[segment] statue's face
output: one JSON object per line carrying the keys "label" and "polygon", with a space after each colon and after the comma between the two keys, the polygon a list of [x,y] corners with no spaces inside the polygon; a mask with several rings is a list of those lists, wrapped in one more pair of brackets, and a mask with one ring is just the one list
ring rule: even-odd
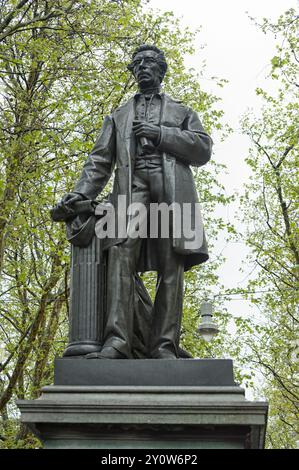
{"label": "statue's face", "polygon": [[134,57],[133,64],[133,72],[139,86],[143,87],[151,87],[158,86],[160,82],[161,71],[157,59],[158,54],[154,51],[149,50],[147,51],[143,51],[139,53]]}

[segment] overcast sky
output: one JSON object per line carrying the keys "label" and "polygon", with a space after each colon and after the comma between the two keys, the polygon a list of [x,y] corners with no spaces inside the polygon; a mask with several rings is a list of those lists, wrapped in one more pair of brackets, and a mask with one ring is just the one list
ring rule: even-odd
{"label": "overcast sky", "polygon": [[[290,7],[297,8],[299,4],[294,0],[150,0],[150,6],[164,11],[173,11],[177,17],[182,17],[183,23],[194,29],[201,26],[202,30],[196,41],[197,51],[193,57],[187,60],[188,64],[200,71],[203,58],[207,64],[206,76],[217,76],[230,81],[223,89],[219,89],[210,81],[203,81],[202,87],[222,97],[222,108],[225,112],[225,118],[234,130],[233,134],[223,143],[216,140],[214,150],[214,159],[227,164],[228,170],[228,175],[222,177],[228,194],[241,190],[248,177],[249,173],[244,160],[247,156],[249,144],[248,138],[239,132],[240,124],[240,118],[248,108],[252,108],[255,114],[259,113],[262,100],[255,95],[255,89],[260,86],[271,92],[275,92],[275,84],[267,76],[270,70],[270,61],[275,52],[276,39],[270,34],[264,35],[249,17],[255,17],[258,21],[265,17],[275,20]],[[233,244],[225,245],[224,240],[219,240],[219,251],[224,249],[224,254],[228,259],[220,272],[222,281],[226,287],[245,287],[247,281],[246,274],[240,274],[240,259],[245,256],[246,250],[245,246]],[[231,312],[236,314],[249,312],[248,302],[242,301],[232,301],[229,306]],[[232,207],[222,215],[227,219],[234,220],[234,208]],[[200,47],[203,43],[207,44],[203,52]]]}

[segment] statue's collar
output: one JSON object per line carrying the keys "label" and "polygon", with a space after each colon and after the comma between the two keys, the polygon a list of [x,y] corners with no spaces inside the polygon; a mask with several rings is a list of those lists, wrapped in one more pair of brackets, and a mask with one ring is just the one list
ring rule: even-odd
{"label": "statue's collar", "polygon": [[135,94],[134,98],[136,99],[137,97],[142,96],[149,97],[153,95],[161,95],[162,93],[161,87],[155,87],[157,88],[147,89],[147,90],[143,92],[139,91],[139,92]]}

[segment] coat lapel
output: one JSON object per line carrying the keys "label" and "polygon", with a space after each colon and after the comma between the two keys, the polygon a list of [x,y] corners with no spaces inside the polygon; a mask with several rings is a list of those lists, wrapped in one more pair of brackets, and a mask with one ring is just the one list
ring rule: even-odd
{"label": "coat lapel", "polygon": [[136,98],[132,97],[121,107],[116,110],[116,122],[118,131],[124,144],[128,167],[129,168],[128,175],[129,180],[128,183],[128,193],[129,199],[128,204],[132,203],[131,202],[132,194],[132,180],[133,172],[136,150],[136,141],[134,133],[132,129],[133,121],[135,118],[135,99]]}
{"label": "coat lapel", "polygon": [[117,124],[118,131],[124,141],[128,154],[132,158],[134,158],[136,145],[135,137],[132,129],[133,121],[135,117],[135,100],[133,96],[122,106],[116,110],[116,114]]}
{"label": "coat lapel", "polygon": [[[175,159],[169,156],[163,151],[162,159],[163,173],[163,177],[166,203],[171,204],[175,199]],[[161,125],[164,125],[165,121],[169,112],[170,105],[172,100],[164,93],[160,96],[162,97],[161,118]]]}

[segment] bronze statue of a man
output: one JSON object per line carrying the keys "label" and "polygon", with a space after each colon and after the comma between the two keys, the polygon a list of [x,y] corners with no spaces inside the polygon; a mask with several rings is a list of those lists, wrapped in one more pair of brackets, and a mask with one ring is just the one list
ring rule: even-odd
{"label": "bronze statue of a man", "polygon": [[[119,195],[126,197],[126,224],[126,233],[105,240],[105,249],[108,249],[107,290],[107,313],[104,334],[104,345],[96,357],[108,359],[134,358],[133,341],[134,317],[133,313],[134,297],[134,273],[154,270],[158,273],[149,344],[149,358],[172,359],[179,357],[179,341],[183,302],[183,285],[184,271],[207,260],[208,255],[196,190],[190,165],[203,166],[211,157],[212,139],[206,134],[196,113],[190,108],[161,91],[161,84],[167,69],[164,53],[155,46],[143,45],[134,52],[129,68],[138,82],[139,92],[105,119],[99,136],[85,164],[80,178],[72,192],[64,196],[62,203],[69,207],[83,199],[94,199],[102,191],[115,168],[115,177],[111,200],[116,212],[120,210],[117,204]],[[178,236],[174,229],[174,217],[169,220],[169,237],[163,237],[160,232],[158,238],[131,236],[130,222],[132,218],[127,208],[130,204],[138,202],[145,206],[148,212],[151,203],[173,205],[183,208],[189,206],[188,214],[190,227],[195,227],[195,243],[190,243],[190,239],[183,229]]]}

